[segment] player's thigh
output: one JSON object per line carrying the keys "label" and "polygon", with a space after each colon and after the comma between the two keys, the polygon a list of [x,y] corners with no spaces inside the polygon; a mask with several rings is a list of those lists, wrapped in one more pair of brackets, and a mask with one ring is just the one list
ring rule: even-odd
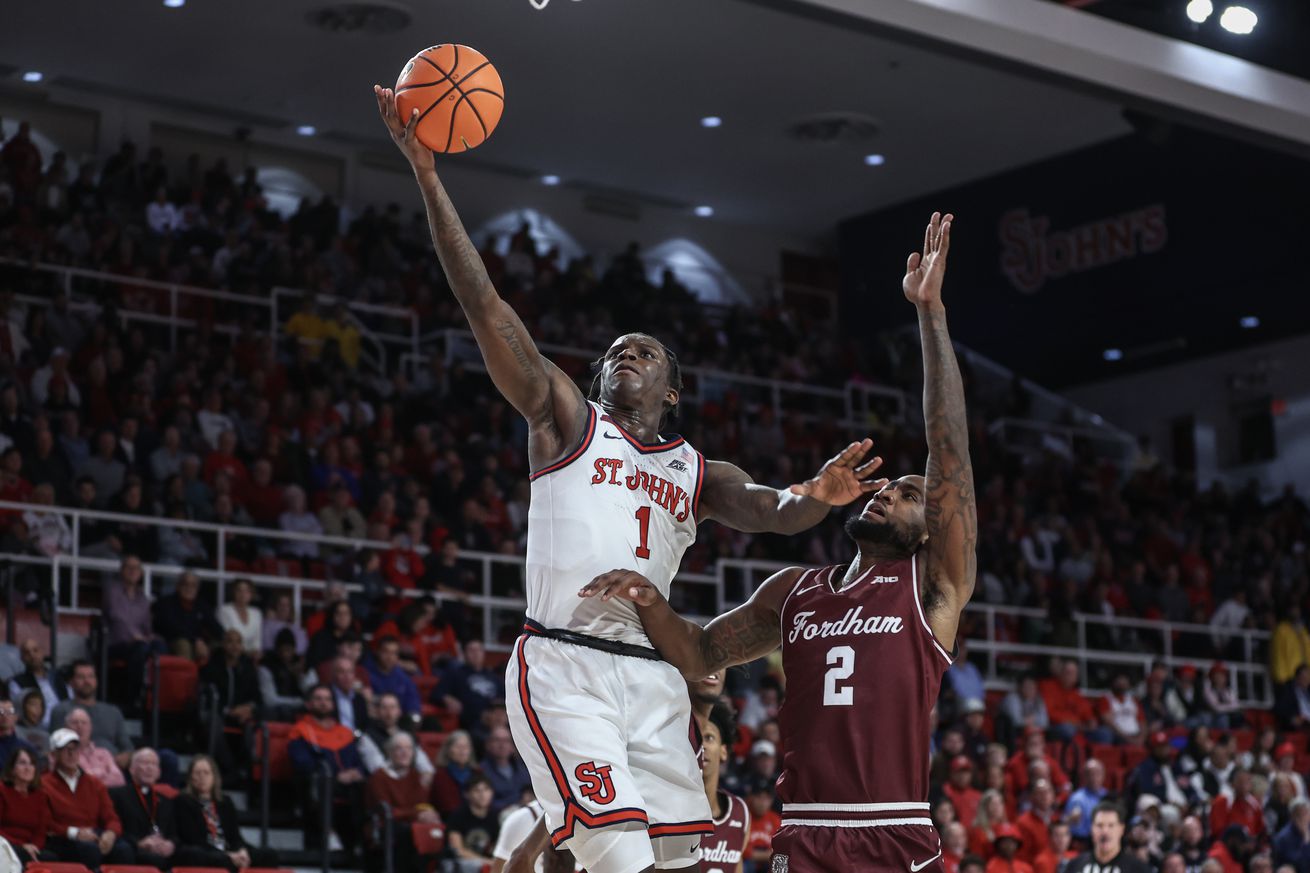
{"label": "player's thigh", "polygon": [[627,743],[629,764],[642,796],[646,799],[650,833],[657,867],[665,870],[693,866],[699,859],[699,846],[702,836],[711,831],[710,812],[700,771],[690,739],[691,710],[685,682],[676,669],[664,662],[642,661],[624,666],[628,688],[642,688],[640,698],[630,693],[627,714]]}
{"label": "player's thigh", "polygon": [[941,873],[941,843],[934,827],[919,825],[899,825],[876,827],[813,827],[792,825],[781,828],[773,837],[774,862],[771,873],[826,873],[840,870],[881,871],[903,873]]}
{"label": "player's thigh", "polygon": [[507,709],[516,745],[531,774],[536,798],[542,804],[553,840],[567,846],[587,870],[610,870],[643,869],[654,862],[645,830],[647,819],[646,800],[630,768],[624,727],[621,681],[608,653],[537,638],[519,641],[507,670]]}

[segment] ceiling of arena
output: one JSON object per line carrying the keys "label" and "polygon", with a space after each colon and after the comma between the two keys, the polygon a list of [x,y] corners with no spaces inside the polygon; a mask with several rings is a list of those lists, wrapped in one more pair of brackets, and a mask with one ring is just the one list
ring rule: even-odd
{"label": "ceiling of arena", "polygon": [[[10,69],[10,86],[24,69],[41,70],[49,83],[248,115],[256,127],[313,124],[321,134],[370,150],[388,149],[375,114],[371,85],[391,82],[407,58],[426,45],[454,41],[478,47],[499,66],[506,84],[508,110],[490,144],[462,160],[531,175],[557,173],[569,184],[626,192],[670,205],[710,204],[722,220],[769,227],[808,238],[825,238],[840,219],[1121,135],[1130,129],[1112,102],[834,24],[803,18],[745,0],[553,0],[539,11],[540,0],[374,0],[409,17],[408,26],[391,33],[328,32],[308,20],[332,0],[187,0],[182,8],[167,8],[158,0],[52,0],[10,5],[0,36],[0,65]],[[876,129],[867,139],[826,144],[798,140],[787,131],[796,121],[827,113],[867,115]],[[719,129],[703,129],[698,120],[711,115],[724,119]],[[885,155],[882,166],[866,166],[866,154]]]}

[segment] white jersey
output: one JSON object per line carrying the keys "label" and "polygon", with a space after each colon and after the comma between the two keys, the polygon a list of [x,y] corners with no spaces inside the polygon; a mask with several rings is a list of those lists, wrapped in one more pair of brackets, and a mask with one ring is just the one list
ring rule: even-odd
{"label": "white jersey", "polygon": [[619,427],[597,404],[589,402],[587,423],[582,441],[568,456],[532,475],[526,563],[527,618],[544,626],[637,645],[650,646],[634,606],[624,599],[579,598],[577,591],[597,576],[614,569],[632,569],[646,576],[666,597],[685,550],[695,541],[699,498],[704,476],[704,458],[680,437],[646,447]]}

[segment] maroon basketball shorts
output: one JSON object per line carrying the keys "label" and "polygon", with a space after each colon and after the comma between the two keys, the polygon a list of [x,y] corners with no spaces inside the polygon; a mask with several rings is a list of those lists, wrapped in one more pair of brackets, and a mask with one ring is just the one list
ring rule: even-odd
{"label": "maroon basketball shorts", "polygon": [[942,873],[942,846],[936,829],[930,824],[899,824],[851,827],[789,824],[782,827],[773,837],[773,873],[865,873],[869,871],[905,873]]}

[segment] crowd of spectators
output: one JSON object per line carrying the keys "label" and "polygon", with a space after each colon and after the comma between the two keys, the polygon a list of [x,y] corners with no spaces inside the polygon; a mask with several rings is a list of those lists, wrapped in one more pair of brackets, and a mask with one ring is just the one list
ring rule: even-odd
{"label": "crowd of spectators", "polygon": [[[195,661],[219,698],[225,740],[215,748],[206,822],[226,833],[219,781],[238,777],[249,751],[241,730],[262,720],[292,721],[302,806],[317,802],[309,775],[328,765],[339,787],[333,834],[348,848],[376,838],[356,812],[383,798],[412,821],[445,820],[462,860],[490,857],[496,814],[520,802],[526,781],[504,723],[502,671],[485,649],[466,551],[521,555],[529,502],[524,426],[481,374],[435,353],[415,371],[374,372],[361,357],[361,333],[346,303],[356,300],[409,307],[427,330],[464,325],[434,259],[422,217],[369,208],[343,227],[340,209],[327,197],[285,220],[267,208],[252,171],[235,178],[222,162],[170,174],[162,154],[125,145],[101,167],[42,160],[24,129],[0,151],[0,255],[104,270],[122,279],[65,287],[17,266],[0,275],[0,499],[28,504],[27,510],[0,508],[0,552],[47,556],[72,550],[73,528],[55,506],[112,511],[141,520],[81,521],[79,553],[118,563],[100,592],[115,679],[109,695],[129,710],[140,705],[147,659],[164,652]],[[1253,485],[1236,492],[1165,469],[1145,448],[1132,468],[1116,467],[1079,445],[1073,453],[1016,451],[987,429],[989,415],[1024,413],[1023,390],[988,395],[966,369],[979,504],[979,602],[1037,607],[1040,619],[998,619],[990,632],[1000,642],[1078,646],[1077,614],[1091,617],[1085,642],[1095,650],[1162,651],[1161,635],[1114,623],[1121,616],[1191,624],[1170,634],[1173,653],[1208,665],[1132,676],[1003,656],[997,664],[1017,689],[1003,704],[987,699],[977,663],[963,653],[942,694],[934,790],[948,857],[993,856],[998,826],[1014,821],[1020,860],[1036,861],[1066,818],[1071,841],[1083,841],[1103,789],[1129,803],[1126,844],[1138,852],[1143,823],[1157,867],[1178,846],[1191,870],[1197,846],[1274,850],[1289,821],[1310,840],[1281,784],[1273,757],[1292,741],[1292,770],[1305,772],[1303,735],[1310,718],[1310,637],[1302,618],[1310,575],[1307,504],[1290,489],[1270,502]],[[564,265],[516,233],[505,256],[483,249],[493,279],[539,339],[601,349],[623,330],[640,328],[665,338],[685,362],[751,375],[838,386],[852,380],[918,389],[915,339],[894,332],[863,343],[812,341],[820,330],[807,314],[788,309],[706,311],[669,276],[652,285],[635,246],[602,267],[588,257]],[[82,772],[133,779],[132,743],[110,724],[89,663],[63,677],[24,642],[24,672],[8,685],[15,717],[0,716],[0,751],[30,730],[34,764],[57,768],[55,736],[76,735]],[[680,406],[678,428],[708,456],[732,459],[762,481],[781,485],[807,475],[849,437],[837,421],[783,416],[732,391],[706,391]],[[772,776],[781,752],[775,717],[786,681],[759,664],[730,682],[747,732],[726,781],[746,794],[758,822],[752,863],[766,861]],[[274,337],[252,319],[188,302],[182,315],[197,324],[158,328],[134,316],[167,313],[165,297],[132,281],[150,278],[262,295],[277,284],[333,296],[328,308],[308,294]],[[701,571],[725,556],[831,564],[848,552],[837,514],[800,537],[747,536],[709,525],[684,562]],[[327,582],[320,607],[298,622],[286,591],[234,581],[225,604],[191,570],[214,566],[220,549],[215,534],[154,526],[151,516],[259,527],[268,537],[225,536],[227,570],[316,577]],[[1279,701],[1272,726],[1240,707],[1226,661],[1267,661]],[[888,470],[921,469],[924,449],[912,423],[870,419]],[[276,537],[276,532],[326,534],[387,544],[379,548],[330,547]],[[43,609],[44,576],[15,570],[30,607]],[[1261,815],[1242,820],[1252,845],[1230,838],[1230,811],[1256,805]],[[167,749],[158,754],[166,784],[192,785],[196,758],[185,780]],[[141,588],[142,561],[177,568],[156,576],[152,599]],[[435,755],[413,742],[420,728],[445,735]],[[517,573],[495,577],[496,595],[521,594]],[[492,628],[497,644],[518,632],[511,620]],[[1248,652],[1244,629],[1274,632]],[[585,385],[590,375],[582,360],[563,363]],[[1270,802],[1286,814],[1256,828]],[[708,611],[692,592],[679,592],[682,605]],[[1237,748],[1260,727],[1258,752]],[[965,635],[986,636],[967,616]],[[1125,749],[1146,753],[1128,767]]]}

